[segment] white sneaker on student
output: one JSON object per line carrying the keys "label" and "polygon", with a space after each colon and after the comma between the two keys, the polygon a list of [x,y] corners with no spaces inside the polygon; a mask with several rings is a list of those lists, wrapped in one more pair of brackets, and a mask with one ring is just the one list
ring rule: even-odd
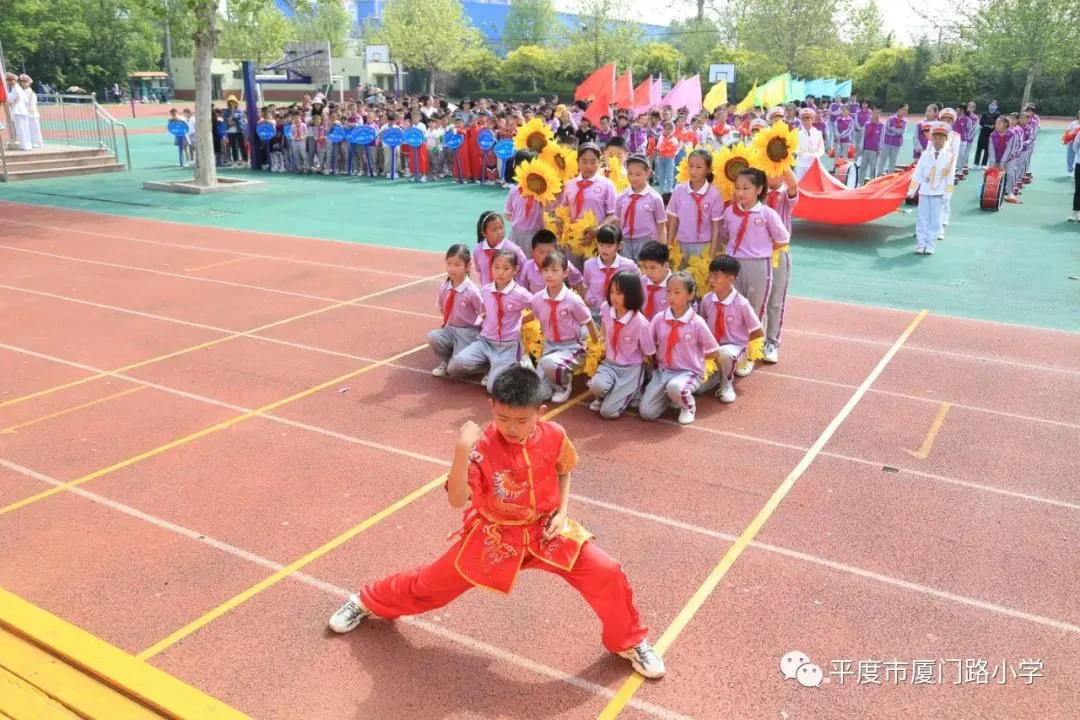
{"label": "white sneaker on student", "polygon": [[603,402],[601,398],[596,398],[589,404],[588,409],[594,412],[599,412],[602,406],[602,402]]}
{"label": "white sneaker on student", "polygon": [[1080,211],[1073,211],[1069,219],[1069,222],[1080,222]]}
{"label": "white sneaker on student", "polygon": [[694,422],[697,410],[688,408],[682,408],[679,413],[678,420],[679,424],[684,425],[692,424]]}
{"label": "white sneaker on student", "polygon": [[729,382],[725,382],[723,386],[715,393],[716,397],[720,399],[721,402],[726,403],[734,403],[737,397],[734,389],[733,384]]}
{"label": "white sneaker on student", "polygon": [[778,346],[773,343],[766,343],[764,349],[762,361],[768,364],[774,364],[778,363]]}
{"label": "white sneaker on student", "polygon": [[572,389],[569,385],[566,388],[562,388],[553,393],[551,400],[554,403],[558,403],[560,404],[566,402],[570,397]]}
{"label": "white sneaker on student", "polygon": [[644,641],[632,649],[618,653],[619,656],[629,660],[635,671],[646,678],[655,679],[663,678],[667,672],[662,659],[647,641]]}
{"label": "white sneaker on student", "polygon": [[445,377],[447,374],[447,363],[444,362],[439,364],[432,370],[432,374],[437,377]]}
{"label": "white sneaker on student", "polygon": [[745,377],[751,374],[754,368],[754,362],[750,361],[744,360],[740,362],[735,371],[735,375],[739,377]]}
{"label": "white sneaker on student", "polygon": [[354,629],[364,620],[372,614],[360,601],[356,594],[350,595],[345,604],[334,613],[329,622],[330,629],[338,633],[347,633]]}

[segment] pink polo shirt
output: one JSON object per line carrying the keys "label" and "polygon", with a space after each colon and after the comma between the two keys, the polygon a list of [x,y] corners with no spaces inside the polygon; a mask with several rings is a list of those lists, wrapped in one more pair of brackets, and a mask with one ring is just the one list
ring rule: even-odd
{"label": "pink polo shirt", "polygon": [[604,329],[605,345],[605,361],[618,365],[641,365],[646,357],[655,354],[656,348],[652,332],[648,322],[640,312],[627,311],[622,317],[616,318],[616,311],[605,301],[601,307],[601,321]]}
{"label": "pink polo shirt", "polygon": [[780,215],[782,221],[790,237],[792,226],[792,212],[794,207],[799,201],[799,196],[797,187],[795,197],[790,197],[786,183],[782,183],[777,190],[769,190],[766,200],[766,204]]}
{"label": "pink polo shirt", "polygon": [[544,209],[542,204],[531,198],[522,197],[520,187],[516,186],[509,191],[505,205],[505,212],[510,215],[510,223],[514,230],[530,230],[535,231],[544,228]]}
{"label": "pink polo shirt", "polygon": [[721,235],[727,238],[726,254],[737,259],[756,259],[771,258],[773,250],[773,242],[784,244],[789,243],[790,235],[778,213],[760,202],[749,210],[745,233],[740,240],[739,233],[744,217],[737,213],[736,205],[729,206],[724,212],[721,221]]}
{"label": "pink polo shirt", "polygon": [[478,284],[482,287],[492,282],[491,265],[497,252],[501,250],[512,250],[518,257],[518,268],[514,278],[520,278],[527,259],[523,251],[518,247],[505,239],[493,248],[485,241],[477,244],[473,252],[473,263],[478,273],[480,282]]}
{"label": "pink polo shirt", "polygon": [[654,283],[643,273],[641,277],[643,286],[645,302],[642,311],[646,318],[650,320],[656,315],[668,309],[667,291],[667,282],[670,278],[672,273],[669,271],[664,279],[659,283]]}
{"label": "pink polo shirt", "polygon": [[[530,291],[534,293],[542,291],[546,288],[546,284],[543,278],[543,272],[534,259],[528,260],[520,274],[520,283]],[[577,288],[581,286],[584,281],[582,273],[571,263],[568,267],[568,276],[567,281],[571,288]]]}
{"label": "pink polo shirt", "polygon": [[534,294],[531,300],[531,305],[535,316],[541,325],[545,340],[552,342],[565,342],[580,339],[582,326],[591,321],[591,313],[580,296],[564,286],[555,298],[550,298],[546,288]]}
{"label": "pink polo shirt", "polygon": [[707,183],[697,191],[690,190],[689,182],[677,186],[673,191],[667,207],[667,214],[678,219],[676,239],[680,244],[697,244],[710,243],[712,238],[712,221],[721,217],[723,210],[723,200],[718,190],[712,185]]}
{"label": "pink polo shirt", "polygon": [[[466,277],[458,286],[453,287],[449,279],[443,282],[438,293],[437,308],[445,320],[445,325],[459,327],[476,327],[480,318],[484,311],[484,306],[480,291],[470,278]],[[452,294],[453,301],[447,314],[447,307]]]}
{"label": "pink polo shirt", "polygon": [[699,311],[704,318],[711,333],[715,336],[718,308],[723,308],[724,326],[720,337],[716,337],[717,342],[722,345],[729,344],[747,346],[751,333],[762,328],[760,321],[747,299],[733,288],[728,296],[722,301],[718,301],[716,292],[709,292],[701,301]]}
{"label": "pink polo shirt", "polygon": [[584,267],[584,280],[586,288],[585,301],[590,308],[597,309],[607,301],[607,287],[611,278],[620,271],[627,270],[641,273],[635,261],[617,254],[614,263],[610,266],[604,266],[599,255],[586,260]]}
{"label": "pink polo shirt", "polygon": [[[658,314],[651,320],[651,330],[657,348],[656,355],[658,365],[661,369],[690,372],[699,377],[704,377],[705,356],[717,351],[719,347],[704,319],[690,308],[678,319],[677,330],[671,323],[676,320],[670,308],[663,313]],[[670,362],[668,360],[668,347],[669,337],[673,331],[678,333],[678,338],[672,348]]]}
{"label": "pink polo shirt", "polygon": [[[570,180],[565,186],[560,204],[570,208],[572,220],[577,220],[587,212],[593,211],[597,224],[602,223],[605,218],[615,213],[617,194],[613,182],[598,172],[591,180],[587,181],[580,177]],[[584,196],[581,202],[580,213],[575,213],[578,194],[583,192]],[[580,187],[582,183],[589,183],[583,191]]]}
{"label": "pink polo shirt", "polygon": [[484,285],[481,291],[485,313],[481,330],[481,336],[491,341],[504,342],[520,340],[522,320],[522,312],[531,306],[532,294],[512,280],[504,289],[498,291],[493,282]]}
{"label": "pink polo shirt", "polygon": [[[667,239],[658,237],[658,225],[667,221],[662,196],[654,189],[647,185],[639,194],[628,188],[617,197],[615,212],[625,240],[651,239],[665,241]],[[633,218],[629,211],[633,204]],[[641,198],[634,200],[636,196]]]}

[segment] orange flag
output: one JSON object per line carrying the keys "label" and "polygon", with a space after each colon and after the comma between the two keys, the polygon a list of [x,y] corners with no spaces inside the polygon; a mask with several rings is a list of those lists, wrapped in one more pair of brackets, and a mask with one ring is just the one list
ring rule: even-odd
{"label": "orange flag", "polygon": [[575,100],[585,100],[597,98],[604,92],[610,97],[614,95],[615,87],[616,68],[615,63],[610,63],[595,71],[579,85],[577,86],[574,97]]}
{"label": "orange flag", "polygon": [[601,118],[602,117],[610,114],[610,106],[612,101],[612,97],[610,92],[605,91],[597,95],[595,99],[593,100],[584,114],[583,118],[588,119],[594,127],[598,126]]}
{"label": "orange flag", "polygon": [[634,89],[632,83],[632,76],[629,70],[616,80],[613,101],[619,108],[628,107],[632,105],[634,97]]}

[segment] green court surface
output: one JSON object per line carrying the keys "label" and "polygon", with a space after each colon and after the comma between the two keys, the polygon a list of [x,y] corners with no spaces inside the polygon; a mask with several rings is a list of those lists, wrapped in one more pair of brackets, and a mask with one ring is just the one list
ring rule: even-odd
{"label": "green court surface", "polygon": [[[952,221],[934,256],[926,257],[913,254],[915,216],[910,207],[866,225],[841,227],[794,223],[792,292],[799,296],[912,310],[926,307],[936,313],[1080,332],[1080,278],[1080,224],[1067,223],[1074,181],[1066,173],[1059,130],[1042,130],[1033,164],[1035,182],[1024,192],[1022,205],[1008,205],[998,213],[978,210],[981,173],[973,172],[954,193]],[[456,242],[474,242],[476,217],[485,209],[502,209],[505,189],[458,185],[444,181],[422,184],[381,179],[289,176],[247,171],[225,171],[266,181],[263,186],[202,197],[142,190],[143,181],[188,178],[192,171],[178,168],[171,138],[163,133],[131,135],[134,172],[0,185],[0,200],[186,223],[197,233],[199,225],[439,251]],[[11,227],[0,229],[0,235],[10,235]],[[905,145],[905,159],[910,157],[910,142]]]}

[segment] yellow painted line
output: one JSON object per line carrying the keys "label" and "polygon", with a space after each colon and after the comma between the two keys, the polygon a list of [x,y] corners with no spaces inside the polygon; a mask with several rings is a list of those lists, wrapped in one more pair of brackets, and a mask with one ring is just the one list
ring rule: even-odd
{"label": "yellow painted line", "polygon": [[[241,720],[248,717],[236,710],[125,652],[0,588],[0,627],[9,631],[155,711],[161,716],[178,720]],[[108,707],[101,707],[97,714],[86,716],[98,720],[117,720],[131,715],[110,714]],[[24,720],[9,712],[15,720]]]}
{"label": "yellow painted line", "polygon": [[[199,630],[236,607],[344,544],[356,536],[435,489],[442,486],[447,477],[445,473],[391,504],[350,529],[203,615],[140,653],[137,657],[144,660],[156,655]],[[545,413],[542,419],[549,420],[591,396],[591,392],[584,392]]]}
{"label": "yellow painted line", "polygon": [[[922,321],[929,313],[925,308],[915,317],[805,454],[798,464],[785,479],[693,595],[655,644],[655,650],[662,656],[693,618],[743,551],[752,541],[797,481],[809,467],[842,423],[847,419],[874,382]],[[644,681],[643,677],[635,673],[627,679],[598,716],[596,720],[614,720],[631,700]]]}
{"label": "yellow painted line", "polygon": [[207,348],[238,338],[252,335],[273,328],[327,312],[368,299],[443,277],[446,273],[441,273],[347,300],[266,324],[246,331],[235,333],[180,350],[165,354],[109,371],[100,373],[5,401],[0,402],[0,408],[6,407],[73,387],[98,379],[129,371]]}
{"label": "yellow painted line", "polygon": [[231,264],[242,261],[251,259],[250,257],[242,256],[240,257],[235,257],[230,259],[192,268],[185,268],[184,272],[196,272]]}
{"label": "yellow painted line", "polygon": [[76,412],[102,403],[141,391],[146,389],[146,386],[140,386],[132,388],[88,402],[72,407],[61,410],[15,425],[0,429],[0,435],[13,433],[20,429],[34,425],[52,419]]}
{"label": "yellow painted line", "polygon": [[940,407],[933,420],[926,436],[918,451],[904,450],[910,455],[916,458],[924,460],[928,458],[936,438],[942,427],[946,417],[952,406],[950,403],[944,402]]}
{"label": "yellow painted line", "polygon": [[292,395],[195,432],[114,464],[8,505],[0,509],[1,516],[27,506],[68,489],[127,467],[175,448],[185,445],[194,440],[231,427],[251,418],[271,411],[282,406],[310,395],[393,362],[401,358],[428,348],[426,343],[384,359],[373,363]]}

